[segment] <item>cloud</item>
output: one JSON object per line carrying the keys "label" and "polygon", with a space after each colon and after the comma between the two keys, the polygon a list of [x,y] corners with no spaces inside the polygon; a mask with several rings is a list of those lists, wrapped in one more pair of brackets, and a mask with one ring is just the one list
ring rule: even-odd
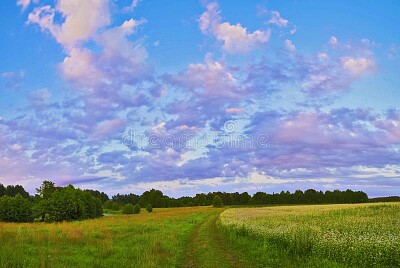
{"label": "cloud", "polygon": [[280,13],[276,11],[272,11],[270,12],[271,16],[271,19],[266,23],[271,24],[272,24],[276,25],[280,27],[284,27],[288,26],[289,23],[290,22],[282,17],[281,17]]}
{"label": "cloud", "polygon": [[119,118],[108,120],[106,120],[99,123],[98,123],[94,131],[93,135],[94,137],[101,136],[106,136],[110,137],[114,134],[122,133],[125,128],[126,124],[125,120]]}
{"label": "cloud", "polygon": [[[24,11],[25,11],[30,4],[31,3],[31,0],[17,0],[17,5],[20,6],[21,6],[23,12]],[[32,1],[32,2],[37,3],[38,1],[39,0],[36,0]]]}
{"label": "cloud", "polygon": [[50,98],[52,94],[51,93],[47,88],[41,88],[43,89],[39,89],[32,92],[28,95],[28,98],[30,102],[33,107],[40,107],[48,103],[48,101]]}
{"label": "cloud", "polygon": [[291,51],[289,52],[294,52],[296,51],[296,47],[295,46],[292,42],[291,40],[286,39],[284,42],[284,44],[287,50]]}
{"label": "cloud", "polygon": [[125,12],[132,12],[138,5],[142,0],[133,0],[130,5],[125,7],[122,9],[124,13]]}
{"label": "cloud", "polygon": [[337,47],[339,44],[339,42],[337,38],[338,37],[332,36],[331,37],[329,40],[328,44],[333,47]]}
{"label": "cloud", "polygon": [[87,49],[81,48],[74,48],[70,50],[70,51],[68,56],[64,58],[63,62],[60,65],[63,74],[66,79],[73,82],[77,82],[88,87],[95,86],[99,84],[106,83],[108,78],[107,74],[98,68],[99,62],[98,57],[94,53]]}
{"label": "cloud", "polygon": [[343,57],[342,59],[341,57],[343,68],[349,71],[354,75],[358,76],[370,73],[374,71],[376,67],[376,66],[375,62],[371,59],[365,58],[361,58]]}
{"label": "cloud", "polygon": [[233,107],[225,109],[226,113],[230,113],[233,114],[237,113],[241,113],[245,112],[245,109],[241,108],[234,108]]}
{"label": "cloud", "polygon": [[186,70],[177,75],[169,76],[169,81],[175,84],[186,88],[198,96],[209,98],[234,98],[239,96],[240,88],[240,84],[238,80],[230,70],[221,62],[212,60],[212,54],[207,54],[205,57],[205,63],[195,64],[190,64]]}
{"label": "cloud", "polygon": [[1,73],[0,78],[4,79],[6,81],[5,83],[5,87],[9,89],[13,89],[15,90],[20,88],[21,86],[21,84],[25,77],[25,71],[23,70],[18,71],[20,72],[5,72]]}
{"label": "cloud", "polygon": [[228,22],[222,22],[219,7],[215,1],[206,6],[207,10],[200,16],[199,23],[200,30],[204,33],[210,33],[215,36],[218,40],[222,42],[222,49],[228,53],[237,54],[246,53],[254,49],[263,45],[269,41],[271,33],[271,30],[257,30],[251,33],[244,27],[239,24],[233,25]]}
{"label": "cloud", "polygon": [[[55,8],[48,5],[34,8],[36,9],[28,15],[28,23],[38,24],[42,30],[48,32],[61,44],[68,50],[79,42],[86,41],[93,37],[99,29],[109,24],[110,22],[110,16],[108,8],[108,1],[104,0],[90,0],[86,1],[72,0],[59,0]],[[55,22],[55,16],[60,13],[64,20],[60,25]]]}

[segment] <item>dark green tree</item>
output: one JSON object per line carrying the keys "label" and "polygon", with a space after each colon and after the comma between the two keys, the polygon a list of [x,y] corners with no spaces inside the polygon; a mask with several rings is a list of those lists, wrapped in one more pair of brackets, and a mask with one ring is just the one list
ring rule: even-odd
{"label": "dark green tree", "polygon": [[221,208],[223,205],[222,199],[217,195],[216,194],[213,200],[213,207],[217,208]]}
{"label": "dark green tree", "polygon": [[146,211],[150,213],[153,211],[153,208],[151,204],[148,204],[146,207]]}
{"label": "dark green tree", "polygon": [[28,199],[24,198],[19,194],[15,195],[17,196],[12,197],[8,196],[4,196],[0,198],[0,221],[9,222],[29,222],[33,220],[32,204]]}
{"label": "dark green tree", "polygon": [[138,204],[137,203],[134,207],[134,212],[132,213],[136,214],[139,214],[141,209],[140,205]]}
{"label": "dark green tree", "polygon": [[131,204],[125,204],[122,209],[122,213],[125,214],[134,214],[135,211],[135,207]]}

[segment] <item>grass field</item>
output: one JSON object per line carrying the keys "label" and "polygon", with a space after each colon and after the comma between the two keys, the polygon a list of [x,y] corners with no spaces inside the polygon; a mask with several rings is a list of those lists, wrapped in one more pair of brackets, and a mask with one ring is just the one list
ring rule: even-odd
{"label": "grass field", "polygon": [[0,223],[0,267],[222,267],[396,267],[400,267],[400,203],[384,204],[288,206],[216,209],[209,207],[154,209],[154,213],[147,213],[142,210],[142,214],[134,215],[110,215],[99,219],[76,222],[16,224],[12,223]]}
{"label": "grass field", "polygon": [[126,216],[122,215],[108,216],[94,220],[87,220],[79,222],[65,222],[56,224],[36,223],[26,224],[0,223],[0,267],[173,267],[180,266],[179,259],[186,249],[185,244],[193,228],[213,215],[218,215],[222,210],[214,209],[207,207],[191,208],[154,209],[153,213],[148,213],[142,210],[142,214]]}
{"label": "grass field", "polygon": [[252,264],[259,267],[400,267],[400,203],[385,204],[328,205],[298,206],[283,206],[259,208],[241,208],[229,209],[222,213],[220,218],[222,230],[225,238],[236,250],[238,256],[247,256],[247,258],[255,260]]}

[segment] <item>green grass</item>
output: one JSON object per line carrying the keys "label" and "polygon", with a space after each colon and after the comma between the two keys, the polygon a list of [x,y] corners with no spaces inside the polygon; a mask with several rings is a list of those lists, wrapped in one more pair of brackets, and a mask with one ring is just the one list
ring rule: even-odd
{"label": "green grass", "polygon": [[216,267],[220,268],[229,267],[400,267],[400,221],[400,203],[387,204],[283,206],[248,208],[226,208],[197,207],[162,209],[154,209],[153,213],[143,212],[137,215],[128,215],[116,214],[93,220],[47,224],[41,223],[18,224],[14,223],[0,223],[0,267],[192,267]]}
{"label": "green grass", "polygon": [[0,223],[0,267],[174,267],[178,266],[179,257],[184,253],[187,239],[194,227],[216,213],[213,208],[192,208],[154,209],[153,213],[145,213],[137,215],[118,215],[104,217],[100,219],[77,222],[67,222],[50,224],[42,223],[22,224]]}
{"label": "green grass", "polygon": [[257,267],[400,267],[400,203],[394,204],[327,205],[313,206],[288,206],[257,208],[245,208],[229,209],[222,213],[220,227],[224,237],[238,256],[243,256],[253,260],[253,266]]}

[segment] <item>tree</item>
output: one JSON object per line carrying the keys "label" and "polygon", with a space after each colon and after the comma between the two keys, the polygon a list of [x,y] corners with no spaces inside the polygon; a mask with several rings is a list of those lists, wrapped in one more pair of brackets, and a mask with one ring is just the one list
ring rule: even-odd
{"label": "tree", "polygon": [[122,213],[125,214],[134,214],[135,212],[135,207],[131,204],[126,204],[123,206]]}
{"label": "tree", "polygon": [[239,201],[241,205],[247,205],[249,202],[251,198],[251,196],[246,192],[242,193],[241,193],[239,197]]}
{"label": "tree", "polygon": [[71,184],[66,187],[55,187],[53,182],[45,181],[40,188],[37,189],[38,193],[35,198],[35,216],[41,218],[38,220],[47,222],[52,221],[76,220],[101,217],[103,214],[101,199],[94,197],[89,191],[83,191],[79,189],[75,189]]}
{"label": "tree", "polygon": [[148,204],[150,204],[153,206],[151,207],[159,208],[166,207],[168,202],[167,203],[164,194],[159,190],[152,189],[149,191],[147,191],[143,193],[140,197],[139,205],[144,207],[145,206]]}
{"label": "tree", "polygon": [[112,200],[107,200],[103,205],[104,208],[107,209],[113,210],[115,211],[119,211],[120,209],[120,204],[116,202],[115,202]]}
{"label": "tree", "polygon": [[223,206],[222,199],[217,195],[216,194],[213,200],[213,207],[220,208]]}
{"label": "tree", "polygon": [[146,207],[146,211],[150,213],[153,211],[152,205],[150,204],[149,203]]}
{"label": "tree", "polygon": [[141,209],[140,205],[138,204],[137,203],[134,207],[134,214],[139,214]]}
{"label": "tree", "polygon": [[37,193],[40,197],[44,199],[48,199],[56,189],[55,185],[53,182],[45,180],[39,188],[36,188],[37,192]]}
{"label": "tree", "polygon": [[13,197],[8,196],[4,196],[0,198],[0,221],[9,222],[29,222],[33,220],[32,205],[30,201],[22,197],[19,193]]}
{"label": "tree", "polygon": [[6,189],[3,184],[0,183],[0,197],[1,197],[5,195],[6,195]]}

